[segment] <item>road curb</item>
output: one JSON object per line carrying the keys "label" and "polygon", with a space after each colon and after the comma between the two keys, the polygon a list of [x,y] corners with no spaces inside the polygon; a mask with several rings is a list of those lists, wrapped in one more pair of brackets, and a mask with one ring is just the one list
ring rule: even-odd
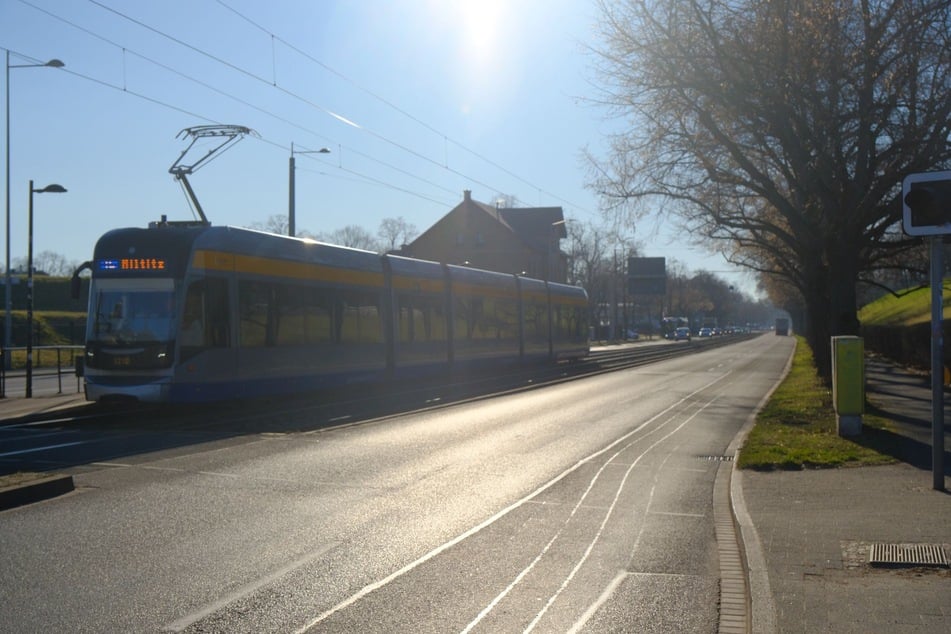
{"label": "road curb", "polygon": [[[772,595],[765,557],[756,528],[751,519],[743,497],[742,471],[735,460],[730,466],[730,477],[728,481],[730,511],[736,533],[737,546],[741,552],[746,576],[746,584],[749,613],[748,627],[758,634],[773,634],[778,631],[776,606]],[[755,425],[758,414],[766,406],[773,394],[788,375],[792,367],[796,347],[794,346],[779,379],[758,403],[728,448],[727,453],[738,457],[750,432]]]}
{"label": "road curb", "polygon": [[16,485],[12,485],[0,488],[0,511],[47,499],[71,492],[75,489],[72,475],[51,475]]}

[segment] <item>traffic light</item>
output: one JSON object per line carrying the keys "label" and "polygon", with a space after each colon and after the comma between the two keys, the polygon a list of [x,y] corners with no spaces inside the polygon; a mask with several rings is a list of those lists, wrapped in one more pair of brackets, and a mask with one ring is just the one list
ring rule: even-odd
{"label": "traffic light", "polygon": [[906,234],[913,236],[944,235],[951,234],[951,171],[910,174],[904,178],[902,196],[903,204],[903,228]]}

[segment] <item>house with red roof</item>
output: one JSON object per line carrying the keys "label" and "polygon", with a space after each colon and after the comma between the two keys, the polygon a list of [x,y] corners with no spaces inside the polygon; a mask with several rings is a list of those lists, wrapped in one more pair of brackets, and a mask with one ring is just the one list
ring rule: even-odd
{"label": "house with red roof", "polygon": [[560,248],[560,241],[568,237],[562,207],[519,208],[505,208],[480,202],[473,199],[469,190],[465,190],[463,201],[412,242],[401,249],[398,254],[416,258],[500,272],[520,274],[533,278],[565,283],[567,278],[567,258]]}

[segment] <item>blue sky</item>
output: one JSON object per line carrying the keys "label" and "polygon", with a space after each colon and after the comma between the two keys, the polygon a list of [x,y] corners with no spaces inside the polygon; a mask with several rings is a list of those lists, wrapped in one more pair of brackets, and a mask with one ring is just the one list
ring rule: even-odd
{"label": "blue sky", "polygon": [[[183,192],[168,170],[189,142],[176,136],[184,128],[215,123],[242,125],[255,131],[189,177],[211,223],[248,226],[287,212],[289,147],[299,150],[331,149],[331,154],[297,156],[296,228],[317,234],[355,223],[375,234],[382,218],[402,216],[422,232],[461,201],[464,188],[476,199],[490,204],[499,192],[517,197],[523,206],[562,206],[570,223],[598,221],[598,200],[585,186],[584,148],[602,156],[608,134],[621,124],[591,103],[598,95],[589,46],[598,46],[595,7],[586,0],[272,0],[0,0],[0,47],[11,52],[11,66],[62,59],[66,68],[10,68],[12,258],[26,256],[28,185],[62,184],[69,193],[35,196],[34,250],[56,252],[75,262],[90,258],[97,237],[113,227],[146,225],[164,214],[171,219],[193,218]],[[665,230],[662,218],[639,223],[635,235],[647,255],[675,258],[691,270],[707,269],[751,292],[749,277]]]}

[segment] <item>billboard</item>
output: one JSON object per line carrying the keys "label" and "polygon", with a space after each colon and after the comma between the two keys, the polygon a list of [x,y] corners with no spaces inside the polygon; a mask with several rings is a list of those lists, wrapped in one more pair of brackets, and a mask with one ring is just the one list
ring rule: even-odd
{"label": "billboard", "polygon": [[658,295],[662,296],[666,294],[666,257],[630,257],[628,261],[628,292],[632,295]]}

